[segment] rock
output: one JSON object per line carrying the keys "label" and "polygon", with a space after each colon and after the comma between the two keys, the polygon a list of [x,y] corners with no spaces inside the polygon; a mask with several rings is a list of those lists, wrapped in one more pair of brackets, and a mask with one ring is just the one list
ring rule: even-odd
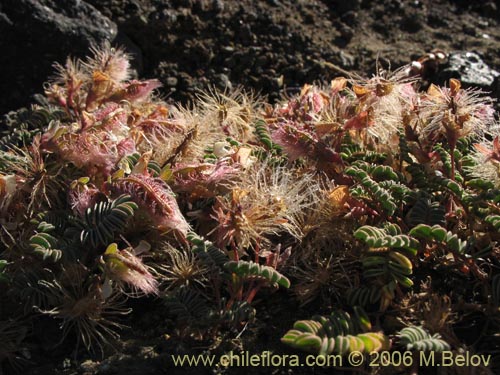
{"label": "rock", "polygon": [[224,46],[221,48],[222,52],[229,53],[233,53],[235,49],[234,48],[233,46]]}
{"label": "rock", "polygon": [[[11,20],[9,19],[5,13],[0,12],[0,25],[4,25],[3,26],[2,30],[3,29],[7,26],[13,26],[13,24]],[[3,35],[5,35],[4,33]]]}
{"label": "rock", "polygon": [[81,371],[84,373],[91,373],[95,372],[96,369],[99,364],[89,359],[81,363],[79,367],[80,371]]}
{"label": "rock", "polygon": [[140,358],[149,359],[156,358],[159,356],[154,347],[150,346],[144,346],[146,347],[141,347],[139,353],[136,355]]}
{"label": "rock", "polygon": [[282,5],[281,4],[278,0],[268,0],[268,2],[270,5],[278,7]]}
{"label": "rock", "polygon": [[355,32],[353,31],[355,30],[344,23],[343,22],[339,22],[337,25],[337,29],[339,32],[341,37],[346,43],[350,41],[353,37]]}
{"label": "rock", "polygon": [[[57,1],[53,0],[2,0],[1,11],[3,15],[0,19],[0,49],[2,53],[0,57],[0,64],[3,84],[9,87],[9,95],[0,95],[0,113],[26,104],[31,101],[31,94],[42,91],[42,85],[53,72],[52,63],[56,61],[63,63],[68,55],[82,57],[88,53],[88,49],[91,43],[100,43],[104,40],[113,40],[117,34],[117,27],[115,23],[103,15],[92,6],[80,0]],[[26,70],[26,63],[30,68]]]}
{"label": "rock", "polygon": [[489,1],[481,6],[482,13],[488,17],[492,17],[493,19],[496,15],[498,10],[497,4],[493,1]]}
{"label": "rock", "polygon": [[451,78],[455,78],[460,80],[464,86],[468,87],[472,86],[481,88],[486,90],[490,90],[495,80],[500,74],[499,72],[486,65],[478,54],[471,52],[460,51],[449,54],[448,63],[439,75],[439,80],[446,81]]}
{"label": "rock", "polygon": [[102,362],[99,367],[98,372],[99,375],[104,375],[112,373],[113,368],[110,360],[106,360]]}
{"label": "rock", "polygon": [[358,13],[355,11],[349,11],[341,15],[341,21],[346,24],[352,26],[357,25],[358,21]]}
{"label": "rock", "polygon": [[71,360],[72,359],[66,358],[62,361],[62,367],[63,369],[67,369],[71,368],[72,365]]}
{"label": "rock", "polygon": [[463,25],[463,32],[468,35],[474,36],[477,35],[477,31],[475,27],[472,25]]}
{"label": "rock", "polygon": [[[500,98],[500,75],[498,76],[496,76],[494,81],[490,88],[490,90],[492,94],[495,98]],[[500,102],[497,100],[494,104],[496,111],[500,113]]]}
{"label": "rock", "polygon": [[232,89],[232,84],[229,78],[226,74],[220,74],[216,75],[216,86],[223,89],[227,88],[228,90]]}
{"label": "rock", "polygon": [[330,2],[330,6],[337,12],[340,14],[355,10],[359,8],[362,2],[361,0],[334,0]]}
{"label": "rock", "polygon": [[424,27],[426,19],[420,14],[415,12],[416,13],[412,13],[405,15],[401,20],[401,24],[400,22],[401,29],[406,31],[410,33],[415,33],[421,30]]}
{"label": "rock", "polygon": [[166,86],[170,87],[174,87],[177,86],[178,82],[178,79],[175,77],[167,77],[166,82]]}
{"label": "rock", "polygon": [[243,43],[247,43],[248,44],[252,42],[255,37],[251,29],[251,26],[248,24],[243,24],[239,32],[239,36],[241,39]]}
{"label": "rock", "polygon": [[258,56],[255,61],[255,66],[257,67],[261,67],[265,66],[268,62],[268,59],[266,55],[260,55],[262,56]]}
{"label": "rock", "polygon": [[341,62],[342,67],[349,69],[352,68],[355,64],[355,57],[343,51],[340,51],[339,55]]}
{"label": "rock", "polygon": [[213,0],[212,5],[213,11],[217,13],[221,13],[224,9],[224,1],[222,0]]}

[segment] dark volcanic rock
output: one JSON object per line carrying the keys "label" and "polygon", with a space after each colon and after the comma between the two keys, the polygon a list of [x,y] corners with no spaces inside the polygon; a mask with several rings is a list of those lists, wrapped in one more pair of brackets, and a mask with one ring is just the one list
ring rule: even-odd
{"label": "dark volcanic rock", "polygon": [[440,74],[441,80],[445,81],[451,78],[457,78],[466,86],[471,87],[469,86],[479,87],[490,91],[495,80],[500,74],[499,72],[486,65],[478,54],[471,52],[458,51],[460,52],[454,52],[449,55],[447,67],[446,66]]}
{"label": "dark volcanic rock", "polygon": [[0,113],[31,102],[31,95],[36,92],[40,92],[44,81],[53,73],[52,65],[54,61],[64,62],[67,55],[78,56],[83,56],[88,53],[88,49],[91,43],[99,43],[103,40],[113,40],[117,33],[117,25],[102,14],[92,6],[80,0],[67,0],[63,1],[49,0],[2,0],[0,11],[0,50],[0,65],[2,69],[2,94],[0,98]]}
{"label": "dark volcanic rock", "polygon": [[113,44],[124,46],[135,58],[135,67],[142,78],[157,78],[163,83],[162,94],[176,101],[188,102],[196,91],[211,85],[223,86],[228,83],[266,94],[271,102],[307,83],[321,81],[326,83],[340,73],[327,62],[361,75],[370,76],[379,62],[390,62],[393,69],[420,57],[436,48],[448,53],[455,50],[474,51],[493,69],[500,70],[500,29],[498,25],[498,8],[495,1],[431,0],[240,0],[236,1],[208,0],[0,0],[0,45],[2,49],[0,77],[4,94],[0,98],[0,114],[30,103],[30,94],[41,91],[42,84],[52,72],[51,65],[54,61],[63,62],[68,54],[79,56],[85,55],[90,40],[114,39]]}

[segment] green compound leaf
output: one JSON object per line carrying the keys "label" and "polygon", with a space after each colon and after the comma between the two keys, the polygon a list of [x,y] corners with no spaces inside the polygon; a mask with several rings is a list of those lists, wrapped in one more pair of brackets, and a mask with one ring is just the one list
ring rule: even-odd
{"label": "green compound leaf", "polygon": [[89,243],[94,247],[102,245],[106,245],[114,240],[116,234],[124,231],[128,223],[128,219],[132,217],[139,206],[132,201],[130,195],[123,195],[110,202],[99,202],[92,207],[87,209],[83,221],[84,228],[81,232],[80,238],[82,243]]}
{"label": "green compound leaf", "polygon": [[42,97],[36,94],[35,99],[39,103],[29,108],[22,108],[14,112],[7,113],[2,121],[4,126],[0,128],[0,150],[8,150],[14,147],[22,147],[31,143],[35,135],[43,131],[52,124],[58,124],[59,122],[69,120],[69,115],[63,109],[50,104]]}
{"label": "green compound leaf", "polygon": [[410,326],[412,327],[407,327],[401,330],[397,335],[400,344],[405,346],[406,350],[423,351],[427,351],[440,352],[450,350],[450,346],[447,342],[443,340],[439,334],[432,335],[427,331],[423,328],[418,326]]}
{"label": "green compound leaf", "polygon": [[445,208],[437,202],[431,202],[430,198],[424,197],[420,197],[414,204],[406,216],[405,220],[409,227],[413,227],[419,224],[440,225],[445,225]]}
{"label": "green compound leaf", "polygon": [[446,229],[438,225],[431,226],[424,224],[420,224],[410,230],[409,234],[416,238],[443,243],[446,247],[455,252],[461,254],[465,253],[467,246],[467,241],[461,240],[457,235],[450,232],[446,231]]}
{"label": "green compound leaf", "polygon": [[284,276],[275,269],[271,267],[267,266],[261,265],[257,263],[249,261],[241,261],[230,261],[225,263],[224,268],[228,271],[234,273],[238,276],[243,279],[252,279],[254,278],[266,280],[271,286],[279,285],[286,288],[290,288],[290,283],[289,279]]}
{"label": "green compound leaf", "polygon": [[9,281],[8,280],[8,278],[6,274],[5,275],[6,268],[8,264],[9,263],[5,260],[0,260],[0,283]]}
{"label": "green compound leaf", "polygon": [[399,181],[399,177],[395,171],[389,166],[383,165],[379,165],[377,166],[371,170],[371,174],[372,178],[378,181],[391,180],[395,181]]}
{"label": "green compound leaf", "polygon": [[165,297],[165,306],[170,314],[175,315],[179,321],[190,323],[202,320],[202,318],[208,314],[208,308],[206,299],[198,292],[184,285],[182,285],[171,294]]}
{"label": "green compound leaf", "polygon": [[245,301],[235,301],[230,308],[224,308],[213,310],[208,314],[207,320],[214,323],[219,324],[224,324],[232,326],[236,326],[243,322],[251,322],[255,320],[256,312],[255,308]]}
{"label": "green compound leaf", "polygon": [[[415,256],[419,244],[417,240],[401,233],[400,227],[395,224],[388,224],[384,227],[380,228],[369,226],[364,226],[360,228],[354,233],[354,237],[364,242],[369,248],[362,258],[361,261],[363,268],[363,275],[365,279],[376,279],[384,285],[393,282],[397,283],[407,288],[413,287],[413,282],[410,278],[413,272],[413,265],[411,261],[403,252],[409,253]],[[363,293],[362,305],[371,300],[375,301],[375,293],[370,293],[369,300],[367,291]],[[378,295],[376,299],[380,299],[380,295]],[[361,291],[358,296],[361,297]]]}
{"label": "green compound leaf", "polygon": [[42,257],[43,260],[50,260],[53,262],[58,262],[62,257],[62,252],[59,248],[59,242],[57,238],[48,233],[41,232],[34,235],[30,238],[30,245],[33,249],[34,253]]}
{"label": "green compound leaf", "polygon": [[[372,285],[370,286],[362,286],[358,288],[353,288],[348,290],[346,297],[347,303],[352,306],[359,305],[357,306],[365,307],[371,304],[374,304],[380,301],[382,293],[380,286],[376,285]],[[385,264],[385,258],[384,261]]]}
{"label": "green compound leaf", "polygon": [[255,129],[255,133],[259,141],[264,145],[267,150],[271,150],[277,147],[277,145],[276,145],[272,142],[268,127],[266,122],[262,120],[257,120],[254,125]]}
{"label": "green compound leaf", "polygon": [[380,228],[371,226],[362,226],[354,232],[354,237],[363,242],[372,249],[383,248],[401,248],[406,250],[413,254],[416,254],[419,242],[407,235],[401,234],[401,230],[397,224],[387,224],[384,228]]}
{"label": "green compound leaf", "polygon": [[488,215],[484,220],[488,223],[492,225],[497,231],[500,230],[500,215]]}
{"label": "green compound leaf", "polygon": [[[345,174],[352,177],[359,182],[365,193],[372,197],[372,202],[378,202],[389,216],[391,216],[395,213],[397,206],[395,199],[392,195],[391,189],[384,187],[385,186],[374,179],[385,178],[389,180],[398,180],[398,176],[389,166],[383,166],[373,167],[366,163],[357,163],[357,165],[350,167],[345,170]],[[376,177],[372,175],[371,177],[369,173],[376,173]]]}
{"label": "green compound leaf", "polygon": [[193,232],[189,232],[187,236],[188,241],[192,242],[192,246],[191,250],[204,264],[210,268],[218,268],[222,269],[224,265],[228,262],[229,258],[225,252],[215,246],[212,242],[205,240],[200,236]]}
{"label": "green compound leaf", "polygon": [[356,306],[354,318],[344,311],[335,311],[329,316],[313,316],[311,320],[302,320],[295,322],[293,329],[289,330],[281,339],[283,343],[294,348],[320,355],[337,354],[344,355],[353,351],[357,351],[369,353],[389,347],[389,342],[386,336],[380,332],[363,332],[367,329],[371,329],[371,325],[365,311]]}
{"label": "green compound leaf", "polygon": [[487,191],[495,188],[493,182],[477,178],[478,179],[473,179],[466,182],[466,186],[477,190]]}
{"label": "green compound leaf", "polygon": [[492,297],[491,295],[492,302],[496,307],[500,307],[500,274],[498,274],[493,277],[491,282],[492,286]]}
{"label": "green compound leaf", "polygon": [[462,198],[462,196],[464,192],[461,186],[455,181],[451,180],[451,179],[436,175],[431,180],[432,182],[441,187],[443,187],[448,190],[452,193],[459,198]]}

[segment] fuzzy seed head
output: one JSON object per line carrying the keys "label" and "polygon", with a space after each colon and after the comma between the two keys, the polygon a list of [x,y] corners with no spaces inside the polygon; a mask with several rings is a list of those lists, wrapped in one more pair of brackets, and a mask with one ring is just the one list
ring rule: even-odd
{"label": "fuzzy seed head", "polygon": [[129,249],[119,250],[116,244],[110,244],[103,256],[105,273],[108,278],[118,283],[121,289],[126,285],[132,289],[133,295],[137,296],[151,294],[158,294],[158,283],[147,267],[143,263],[140,258],[133,253],[133,249]]}
{"label": "fuzzy seed head", "polygon": [[301,215],[310,205],[319,188],[310,175],[300,173],[280,167],[275,167],[265,163],[251,168],[245,173],[241,182],[235,183],[230,194],[217,200],[212,217],[219,223],[215,230],[217,241],[221,246],[233,243],[238,244],[241,248],[245,248],[268,241],[268,236],[286,233],[298,239],[302,237],[301,224]]}

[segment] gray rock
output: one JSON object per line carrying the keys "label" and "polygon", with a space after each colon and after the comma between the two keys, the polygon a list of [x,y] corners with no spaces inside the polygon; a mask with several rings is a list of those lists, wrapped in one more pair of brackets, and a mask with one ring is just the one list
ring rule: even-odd
{"label": "gray rock", "polygon": [[166,86],[170,87],[174,87],[177,86],[178,82],[178,79],[176,77],[172,76],[166,78]]}
{"label": "gray rock", "polygon": [[333,0],[329,2],[329,4],[335,11],[341,14],[350,11],[358,9],[361,5],[362,1],[360,0]]}
{"label": "gray rock", "polygon": [[98,365],[98,363],[88,359],[81,363],[79,367],[80,371],[81,371],[84,373],[90,373],[95,372],[96,369]]}
{"label": "gray rock", "polygon": [[217,87],[223,88],[224,89],[226,88],[230,90],[231,88],[232,90],[232,84],[229,78],[226,74],[218,74],[216,77],[217,81],[216,82]]}
{"label": "gray rock", "polygon": [[351,55],[346,52],[342,51],[340,51],[339,55],[341,62],[342,67],[347,68],[349,69],[353,67],[355,63],[355,59],[354,56]]}
{"label": "gray rock", "polygon": [[439,75],[440,80],[447,80],[451,78],[456,78],[460,80],[464,86],[468,87],[472,86],[481,88],[486,90],[490,90],[495,80],[500,74],[499,72],[486,65],[478,54],[472,52],[458,51],[450,54],[447,65]]}
{"label": "gray rock", "polygon": [[[1,74],[0,81],[4,86],[9,88],[9,95],[0,95],[0,113],[26,104],[31,101],[31,94],[42,91],[42,85],[53,72],[52,65],[54,61],[64,62],[67,55],[82,57],[88,53],[89,46],[93,43],[99,44],[104,40],[113,40],[117,34],[117,25],[102,14],[92,6],[81,0],[67,0],[63,1],[49,0],[2,0],[1,10],[3,14],[0,18],[0,49],[2,53],[0,57]],[[30,69],[26,69],[26,62],[30,63]]]}

